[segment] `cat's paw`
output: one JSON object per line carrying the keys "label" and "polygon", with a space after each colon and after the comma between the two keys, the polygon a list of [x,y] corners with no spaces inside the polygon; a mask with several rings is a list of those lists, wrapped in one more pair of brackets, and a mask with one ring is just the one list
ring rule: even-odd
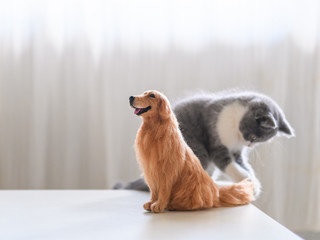
{"label": "cat's paw", "polygon": [[256,198],[260,195],[261,191],[261,185],[259,181],[258,182],[254,182],[254,197]]}
{"label": "cat's paw", "polygon": [[157,201],[152,204],[151,205],[151,211],[154,213],[159,213],[164,211],[165,206],[161,204]]}
{"label": "cat's paw", "polygon": [[247,178],[247,181],[250,181],[253,185],[253,194],[255,199],[257,199],[259,196],[261,192],[261,185],[260,181],[256,178],[252,179],[253,178]]}

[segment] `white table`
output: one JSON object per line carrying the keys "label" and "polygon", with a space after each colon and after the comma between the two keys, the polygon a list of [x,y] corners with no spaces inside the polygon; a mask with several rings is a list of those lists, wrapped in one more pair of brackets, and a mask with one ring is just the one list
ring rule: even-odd
{"label": "white table", "polygon": [[125,190],[94,190],[74,191],[64,190],[46,191],[42,190],[36,191],[2,191],[0,193],[0,239],[10,240],[15,239],[28,239],[32,240],[45,239],[78,239],[101,239],[106,240],[119,239],[123,240],[128,239],[159,239],[163,240],[176,239],[186,239],[203,240],[210,239],[221,240],[225,239],[284,240],[301,239],[252,205],[232,208],[222,208],[188,212],[167,212],[159,214],[148,213],[141,206],[149,199],[149,193]]}

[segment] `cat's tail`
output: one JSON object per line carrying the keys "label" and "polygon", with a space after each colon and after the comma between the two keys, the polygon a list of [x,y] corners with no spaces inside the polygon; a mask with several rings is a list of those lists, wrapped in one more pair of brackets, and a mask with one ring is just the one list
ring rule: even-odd
{"label": "cat's tail", "polygon": [[130,182],[126,184],[121,184],[123,183],[117,182],[113,187],[113,189],[119,189],[119,190],[123,189],[136,190],[145,191],[149,191],[149,188],[145,182],[143,178],[139,178],[139,179]]}
{"label": "cat's tail", "polygon": [[221,207],[228,207],[242,205],[248,204],[252,201],[254,200],[254,195],[253,184],[250,180],[246,179],[242,181],[241,182],[230,185],[223,186],[219,186],[219,202]]}

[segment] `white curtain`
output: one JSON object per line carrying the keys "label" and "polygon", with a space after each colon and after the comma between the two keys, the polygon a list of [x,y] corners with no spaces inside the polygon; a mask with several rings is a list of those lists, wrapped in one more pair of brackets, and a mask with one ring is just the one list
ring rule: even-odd
{"label": "white curtain", "polygon": [[240,88],[258,90],[272,97],[279,103],[296,132],[297,137],[293,139],[278,138],[257,148],[250,156],[263,186],[263,193],[255,204],[264,211],[293,230],[320,230],[320,58],[320,6],[318,1],[240,1],[232,0],[210,1],[92,1],[0,1],[0,188],[5,189],[102,189],[111,187],[116,181],[127,181],[137,178],[140,174],[133,147],[136,132],[141,120],[134,115],[128,104],[128,97],[148,89],[156,89],[165,93],[171,101],[190,93],[200,90],[215,92],[228,88]]}

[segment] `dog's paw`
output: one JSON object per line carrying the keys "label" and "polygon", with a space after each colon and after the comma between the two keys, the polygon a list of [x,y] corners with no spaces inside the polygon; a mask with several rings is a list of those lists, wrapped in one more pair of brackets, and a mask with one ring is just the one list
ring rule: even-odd
{"label": "dog's paw", "polygon": [[143,208],[148,211],[151,211],[151,207],[152,203],[151,201],[148,202],[143,205]]}
{"label": "dog's paw", "polygon": [[154,213],[159,213],[164,211],[165,206],[161,205],[158,201],[152,204],[151,205],[151,211]]}

